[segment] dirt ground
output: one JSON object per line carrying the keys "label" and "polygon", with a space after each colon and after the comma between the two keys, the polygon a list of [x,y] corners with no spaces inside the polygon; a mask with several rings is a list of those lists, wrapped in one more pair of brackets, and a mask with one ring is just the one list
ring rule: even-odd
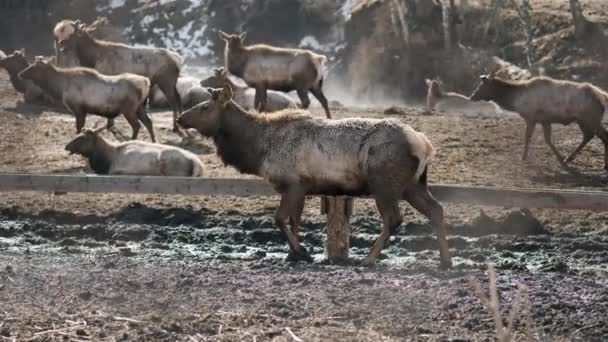
{"label": "dirt ground", "polygon": [[[304,212],[303,241],[316,260],[311,264],[285,262],[287,246],[272,221],[278,198],[193,197],[144,195],[8,193],[0,203],[0,341],[108,340],[221,341],[329,341],[386,341],[419,340],[446,341],[495,340],[493,319],[474,293],[470,278],[486,283],[485,260],[490,259],[497,267],[499,296],[506,313],[519,285],[527,286],[528,299],[515,322],[516,339],[598,341],[608,338],[608,222],[608,214],[588,211],[525,210],[448,205],[445,211],[451,227],[450,244],[456,266],[450,271],[439,271],[435,238],[425,220],[403,203],[404,223],[374,270],[357,266],[379,232],[380,220],[372,201],[358,200],[352,220],[351,264],[336,266],[323,261],[325,218],[319,214],[319,200],[311,197]],[[393,116],[428,134],[438,151],[429,175],[431,183],[490,185],[494,186],[606,190],[608,177],[602,168],[603,148],[596,138],[566,172],[561,168],[537,131],[527,163],[520,160],[523,147],[523,121],[517,117],[466,117],[453,113],[425,114],[412,106]],[[0,172],[84,173],[83,160],[64,151],[64,146],[75,134],[74,119],[66,113],[42,106],[27,105],[14,93],[5,74],[0,73]],[[185,140],[172,133],[169,112],[154,112],[153,118],[160,141],[190,149],[202,157],[208,177],[242,177],[234,169],[223,166],[216,156],[212,142],[193,134]],[[554,127],[554,140],[564,155],[581,141],[577,127]],[[384,108],[335,109],[338,116],[383,116]],[[130,131],[123,118],[117,120],[118,130],[127,136]],[[88,127],[104,124],[101,118],[89,117]],[[140,138],[149,139],[145,130]],[[317,107],[313,114],[322,115]]]}

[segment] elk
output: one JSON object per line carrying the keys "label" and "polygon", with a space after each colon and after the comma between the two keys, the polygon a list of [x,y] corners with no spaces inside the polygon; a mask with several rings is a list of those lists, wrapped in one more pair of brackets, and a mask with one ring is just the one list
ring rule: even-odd
{"label": "elk", "polygon": [[69,68],[65,69],[56,67],[38,57],[35,62],[19,74],[21,78],[31,80],[52,98],[61,100],[63,104],[76,118],[76,132],[80,133],[85,123],[87,113],[96,114],[111,119],[122,113],[132,128],[132,139],[136,139],[140,128],[140,121],[144,124],[154,142],[155,140],[152,122],[145,109],[145,103],[149,94],[150,82],[146,77],[133,74],[103,75],[93,69],[81,67]]}
{"label": "elk", "polygon": [[[222,88],[226,84],[230,86],[233,91],[233,101],[246,110],[252,110],[256,109],[254,101],[255,97],[255,89],[245,86],[241,86],[232,81],[224,68],[216,68],[213,75],[200,82],[200,86],[207,88]],[[298,106],[290,97],[284,93],[271,90],[267,92],[267,97],[266,110],[270,112],[278,111],[288,108],[295,108]]]}
{"label": "elk", "polygon": [[426,102],[428,111],[438,110],[444,112],[456,112],[466,114],[471,114],[476,115],[480,114],[487,115],[498,115],[501,111],[500,109],[495,103],[483,101],[472,101],[467,97],[461,94],[453,92],[445,92],[442,88],[441,82],[436,80],[425,79],[428,88]]}
{"label": "elk", "polygon": [[382,232],[362,264],[374,265],[387,241],[403,220],[399,208],[399,200],[404,198],[415,208],[429,218],[438,236],[441,266],[449,267],[451,263],[446,236],[443,209],[430,193],[427,186],[427,169],[435,151],[425,135],[394,119],[373,119],[353,118],[337,120],[314,118],[297,109],[286,110],[270,116],[244,110],[232,100],[232,89],[227,85],[220,89],[208,89],[212,97],[210,101],[197,105],[179,117],[178,124],[187,129],[194,128],[204,136],[211,137],[223,162],[236,168],[239,172],[259,176],[269,182],[281,196],[280,204],[275,216],[276,225],[286,236],[290,249],[289,258],[293,260],[312,260],[299,241],[298,232],[306,195],[348,196],[371,195],[375,200],[383,221]]}
{"label": "elk", "polygon": [[220,31],[220,38],[225,41],[225,68],[232,74],[244,80],[247,85],[255,89],[254,107],[261,112],[267,110],[267,90],[275,90],[285,92],[296,90],[303,108],[308,108],[310,104],[308,92],[312,93],[321,104],[325,111],[327,118],[331,118],[328,103],[322,89],[324,79],[327,73],[327,57],[307,50],[283,48],[276,47],[263,44],[244,46],[245,33],[237,34],[227,34]]}
{"label": "elk", "polygon": [[148,77],[153,85],[158,85],[173,108],[173,129],[176,133],[179,129],[176,123],[177,116],[182,110],[181,100],[176,87],[177,82],[183,62],[182,58],[176,53],[166,49],[135,47],[123,44],[96,39],[84,29],[85,26],[78,21],[74,21],[74,32],[64,39],[58,42],[61,50],[73,50],[82,66],[95,69],[104,74],[113,75],[124,73],[130,73]]}
{"label": "elk", "polygon": [[66,145],[65,149],[71,154],[79,154],[88,159],[91,169],[97,174],[125,175],[203,177],[203,165],[196,155],[188,151],[173,146],[139,141],[131,141],[119,143],[114,143],[105,139],[98,133],[106,127],[102,127],[95,130],[85,129],[75,138]]}
{"label": "elk", "polygon": [[[508,81],[495,76],[496,72],[480,76],[480,82],[471,96],[471,100],[476,101],[482,100],[493,101],[503,108],[518,113],[526,122],[524,149],[522,159],[527,160],[529,144],[537,123],[542,125],[545,140],[561,164],[565,166],[575,158],[578,154],[594,136],[600,137],[604,145],[604,169],[608,170],[608,133],[601,123],[604,112],[608,109],[608,94],[592,84],[562,80],[558,80],[547,77],[536,77],[523,81]],[[552,142],[552,135],[551,124],[555,123],[568,125],[575,121],[584,135],[582,141],[578,146],[568,157],[564,159]]]}

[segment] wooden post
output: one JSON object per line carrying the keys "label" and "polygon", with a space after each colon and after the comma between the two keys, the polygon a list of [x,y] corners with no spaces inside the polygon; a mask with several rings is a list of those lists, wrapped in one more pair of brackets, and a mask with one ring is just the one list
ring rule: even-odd
{"label": "wooden post", "polygon": [[327,214],[327,237],[325,249],[327,257],[330,263],[342,263],[347,261],[349,256],[350,238],[351,229],[350,222],[350,216],[352,215],[354,202],[353,198],[339,196],[341,197],[321,197],[321,210],[323,214]]}

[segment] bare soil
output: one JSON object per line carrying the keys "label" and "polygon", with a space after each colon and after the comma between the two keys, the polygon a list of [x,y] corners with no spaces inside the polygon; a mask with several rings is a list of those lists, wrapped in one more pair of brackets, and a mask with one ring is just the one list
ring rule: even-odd
{"label": "bare soil", "polygon": [[[352,264],[328,265],[323,259],[325,219],[319,213],[319,200],[311,197],[304,212],[303,242],[316,259],[312,264],[285,262],[287,245],[272,220],[279,198],[190,197],[149,195],[8,193],[0,203],[0,340],[139,340],[190,341],[293,340],[292,334],[306,341],[348,340],[367,341],[436,340],[447,341],[494,340],[495,333],[491,317],[474,293],[469,281],[472,277],[486,284],[485,259],[493,261],[498,271],[498,288],[505,312],[512,301],[518,283],[527,286],[529,298],[514,327],[518,339],[600,341],[608,338],[608,255],[608,214],[588,211],[522,210],[449,205],[445,207],[451,228],[450,243],[456,266],[450,271],[439,271],[435,238],[424,218],[402,203],[405,221],[374,270],[357,266],[379,232],[379,216],[372,201],[357,200],[352,222]],[[603,146],[595,139],[572,164],[572,170],[562,169],[538,133],[534,138],[529,162],[520,161],[523,145],[523,121],[517,117],[466,117],[453,113],[426,115],[418,108],[404,108],[393,116],[428,134],[439,152],[428,174],[432,183],[489,185],[493,186],[606,190],[608,177],[602,168]],[[64,151],[65,144],[75,135],[74,119],[62,110],[26,104],[14,93],[6,75],[0,72],[0,152],[0,172],[73,173],[86,172],[83,160]],[[153,118],[160,141],[190,149],[202,157],[208,177],[245,177],[218,161],[213,143],[192,133],[184,139],[172,133],[169,112],[154,112]],[[554,127],[554,142],[564,154],[574,149],[581,139],[577,127]],[[338,116],[384,117],[384,108],[334,109]],[[131,130],[122,118],[116,121],[120,136],[106,135],[113,139],[124,139]],[[88,117],[89,128],[106,123],[104,118]],[[313,115],[322,115],[320,108],[313,108]],[[141,139],[150,139],[144,130]]]}

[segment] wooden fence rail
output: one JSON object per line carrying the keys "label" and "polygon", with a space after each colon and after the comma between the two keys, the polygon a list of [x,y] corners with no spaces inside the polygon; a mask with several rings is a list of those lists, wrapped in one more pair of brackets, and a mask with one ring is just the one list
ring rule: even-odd
{"label": "wooden fence rail", "polygon": [[[18,174],[0,174],[0,192],[27,192],[32,191],[62,193],[78,192],[95,193],[170,194],[189,195],[222,195],[245,196],[274,196],[278,194],[265,181],[258,179],[194,178],[180,177],[143,177],[121,176],[68,175]],[[577,209],[600,211],[608,211],[608,192],[542,189],[521,189],[456,185],[430,185],[431,191],[440,202],[505,207]]]}

